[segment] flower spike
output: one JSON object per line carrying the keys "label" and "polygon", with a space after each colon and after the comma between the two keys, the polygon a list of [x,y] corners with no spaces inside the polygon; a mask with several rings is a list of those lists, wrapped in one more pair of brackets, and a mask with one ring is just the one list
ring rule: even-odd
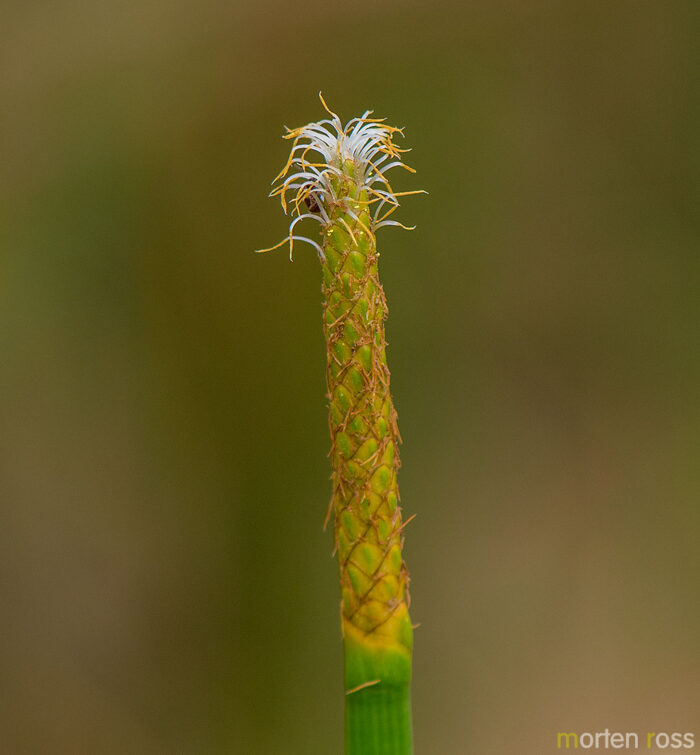
{"label": "flower spike", "polygon": [[[398,167],[415,172],[402,161],[403,150],[393,140],[404,132],[373,116],[370,110],[344,124],[318,93],[327,118],[285,132],[292,145],[285,166],[274,181],[270,195],[278,198],[290,219],[287,236],[268,251],[288,245],[291,259],[295,242],[305,242],[316,248],[320,261],[323,330],[327,348],[326,373],[333,491],[326,522],[333,518],[334,549],[339,565],[346,719],[345,755],[412,755],[410,696],[413,627],[409,614],[409,578],[402,551],[406,524],[412,519],[403,519],[397,480],[400,437],[391,391],[384,324],[388,308],[380,279],[376,231],[386,225],[412,230],[392,217],[402,198],[425,191],[394,191],[387,172]],[[296,225],[312,218],[320,224],[321,243],[297,234]]]}

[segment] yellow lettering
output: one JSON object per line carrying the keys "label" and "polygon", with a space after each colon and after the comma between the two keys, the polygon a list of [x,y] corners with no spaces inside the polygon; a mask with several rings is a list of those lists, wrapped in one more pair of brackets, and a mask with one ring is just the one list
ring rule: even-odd
{"label": "yellow lettering", "polygon": [[570,749],[570,739],[573,738],[573,746],[575,749],[578,748],[578,738],[577,734],[573,733],[558,733],[557,738],[557,747],[561,749],[562,747],[562,741],[564,741],[566,749]]}

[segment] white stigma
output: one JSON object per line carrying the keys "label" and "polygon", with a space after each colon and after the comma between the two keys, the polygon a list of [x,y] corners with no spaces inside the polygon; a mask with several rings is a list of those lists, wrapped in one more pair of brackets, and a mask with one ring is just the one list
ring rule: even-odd
{"label": "white stigma", "polygon": [[[382,119],[370,118],[372,111],[366,111],[361,117],[352,119],[343,125],[338,115],[331,111],[319,93],[322,104],[331,117],[292,130],[288,129],[284,139],[294,139],[287,164],[273,182],[274,187],[269,196],[279,196],[286,215],[288,203],[292,208],[288,237],[272,248],[257,251],[269,251],[289,242],[291,259],[294,240],[304,241],[314,246],[323,260],[324,256],[320,245],[307,237],[294,235],[293,231],[297,223],[305,219],[317,220],[324,232],[339,213],[361,222],[357,212],[366,211],[372,233],[382,226],[393,225],[408,228],[399,222],[387,219],[399,206],[398,197],[425,191],[394,192],[386,175],[392,168],[401,167],[411,172],[416,172],[402,162],[401,154],[408,151],[397,147],[392,140],[395,134],[404,134],[401,129],[385,125]],[[347,188],[354,183],[353,191]]]}

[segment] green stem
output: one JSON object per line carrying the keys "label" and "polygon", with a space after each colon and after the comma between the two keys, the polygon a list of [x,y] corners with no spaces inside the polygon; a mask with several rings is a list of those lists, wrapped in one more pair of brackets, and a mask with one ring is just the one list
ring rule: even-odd
{"label": "green stem", "polygon": [[386,643],[382,646],[367,641],[368,637],[351,631],[344,638],[345,676],[346,690],[346,755],[410,755],[413,751],[410,697],[411,657],[410,650],[400,643]]}
{"label": "green stem", "polygon": [[379,686],[369,687],[349,696],[346,705],[346,755],[404,755],[412,752],[411,735],[411,717],[410,694],[408,687]]}

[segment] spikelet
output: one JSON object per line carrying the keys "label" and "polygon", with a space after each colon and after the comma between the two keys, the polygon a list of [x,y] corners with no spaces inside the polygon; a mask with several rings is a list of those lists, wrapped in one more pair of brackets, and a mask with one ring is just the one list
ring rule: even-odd
{"label": "spikelet", "polygon": [[[415,172],[401,160],[403,152],[393,141],[403,130],[385,124],[368,111],[344,125],[320,97],[329,117],[289,131],[283,137],[293,141],[288,161],[274,181],[271,196],[279,197],[284,211],[291,216],[288,236],[265,252],[288,244],[291,260],[295,242],[305,242],[316,249],[322,268],[323,324],[327,348],[327,380],[333,492],[329,512],[334,514],[335,545],[340,567],[342,629],[345,640],[345,691],[353,693],[382,684],[409,686],[412,630],[408,612],[408,574],[402,555],[404,523],[401,512],[397,482],[399,432],[391,394],[384,325],[387,314],[386,300],[379,278],[375,232],[383,226],[407,227],[390,217],[399,206],[399,198],[423,191],[396,192],[387,175],[395,167]],[[321,242],[297,234],[296,227],[303,220],[319,222]]]}

